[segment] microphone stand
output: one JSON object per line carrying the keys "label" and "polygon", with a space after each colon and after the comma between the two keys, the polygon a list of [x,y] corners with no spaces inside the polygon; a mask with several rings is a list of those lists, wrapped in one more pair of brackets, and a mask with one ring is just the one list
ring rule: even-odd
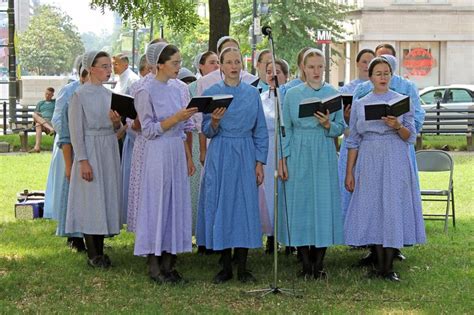
{"label": "microphone stand", "polygon": [[[278,81],[276,71],[274,48],[273,38],[269,27],[263,27],[263,34],[268,36],[270,48],[270,52],[272,57],[273,79],[275,85],[273,102],[274,100],[274,110],[275,114],[274,127],[275,132],[274,143],[274,190],[273,194],[274,202],[274,218],[273,222],[274,238],[273,269],[273,281],[268,288],[259,289],[247,291],[247,293],[262,293],[262,297],[271,293],[276,294],[286,294],[294,296],[299,296],[294,288],[290,289],[282,288],[278,287],[278,245],[277,241],[278,223],[278,164],[279,161],[278,156],[278,148],[283,157],[283,150],[281,138],[286,136],[281,107],[281,101]],[[281,182],[284,188],[285,183]],[[285,199],[285,206],[286,204],[286,197]]]}

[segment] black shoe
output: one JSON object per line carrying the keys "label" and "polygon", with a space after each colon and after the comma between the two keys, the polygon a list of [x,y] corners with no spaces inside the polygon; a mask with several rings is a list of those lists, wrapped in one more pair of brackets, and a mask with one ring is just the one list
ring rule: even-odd
{"label": "black shoe", "polygon": [[315,280],[323,280],[327,279],[327,273],[324,271],[322,270],[318,270],[320,271],[315,271],[313,275]]}
{"label": "black shoe", "polygon": [[102,257],[105,269],[106,268],[107,268],[111,266],[111,261],[108,255],[104,254]]}
{"label": "black shoe", "polygon": [[394,255],[394,258],[400,261],[402,261],[406,260],[406,256],[403,255],[400,251],[399,249]]}
{"label": "black shoe", "polygon": [[253,282],[253,283],[257,281],[255,277],[251,274],[249,270],[246,270],[242,272],[238,272],[238,280],[243,283]]}
{"label": "black shoe", "polygon": [[361,267],[372,266],[376,264],[376,260],[377,260],[376,256],[373,252],[369,252],[364,258],[360,259],[357,263],[352,266],[357,267]]}
{"label": "black shoe", "polygon": [[384,274],[375,269],[370,270],[367,274],[367,278],[373,279],[378,278],[383,278],[384,276]]}
{"label": "black shoe", "polygon": [[232,279],[233,277],[233,273],[230,271],[222,270],[214,277],[213,282],[215,284],[220,284],[228,281]]}
{"label": "black shoe", "polygon": [[72,241],[70,247],[78,252],[84,252],[86,251],[86,247],[83,238],[75,237],[71,239],[73,240]]}
{"label": "black shoe", "polygon": [[161,273],[157,273],[159,274],[151,275],[150,273],[150,279],[157,283],[158,284],[164,284],[166,281],[166,277]]}
{"label": "black shoe", "polygon": [[187,282],[178,271],[174,270],[172,270],[172,271],[165,274],[165,282],[171,284],[184,283],[182,284],[187,283]]}
{"label": "black shoe", "polygon": [[398,274],[395,272],[390,272],[384,275],[384,279],[387,280],[395,282],[400,282],[400,278]]}
{"label": "black shoe", "polygon": [[95,257],[91,259],[87,259],[87,262],[89,266],[96,268],[107,268],[105,265],[104,261],[103,256],[95,256]]}

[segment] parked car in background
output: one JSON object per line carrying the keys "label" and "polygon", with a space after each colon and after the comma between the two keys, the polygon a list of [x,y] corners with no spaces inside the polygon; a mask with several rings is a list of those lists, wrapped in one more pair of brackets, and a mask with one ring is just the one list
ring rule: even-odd
{"label": "parked car in background", "polygon": [[[444,86],[429,87],[422,89],[419,93],[421,100],[422,106],[425,110],[436,109],[439,101],[439,105],[440,109],[450,109],[462,111],[463,110],[474,110],[474,85],[452,84],[454,85]],[[443,129],[455,129],[466,128],[462,126],[452,124],[454,125],[444,125],[439,128]],[[435,129],[435,126],[429,126],[429,129]],[[427,115],[437,115],[434,113],[427,113]],[[462,120],[456,121],[457,122],[462,122]],[[452,114],[456,116],[456,113]]]}

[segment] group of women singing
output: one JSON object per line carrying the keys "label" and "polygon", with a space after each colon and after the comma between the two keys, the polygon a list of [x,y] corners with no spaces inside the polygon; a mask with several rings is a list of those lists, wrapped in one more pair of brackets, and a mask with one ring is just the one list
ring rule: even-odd
{"label": "group of women singing", "polygon": [[[84,237],[88,256],[87,263],[93,267],[108,268],[112,263],[103,250],[104,238],[118,234],[123,224],[135,235],[134,255],[147,257],[148,273],[151,279],[160,283],[173,283],[183,281],[182,275],[175,269],[178,254],[192,251],[193,215],[197,245],[201,248],[220,252],[222,269],[213,278],[214,283],[222,283],[234,278],[233,259],[237,264],[237,279],[243,282],[255,281],[255,277],[247,268],[248,249],[262,247],[262,233],[289,247],[297,247],[302,262],[301,277],[318,279],[327,278],[323,263],[327,247],[340,244],[355,246],[371,245],[375,254],[375,276],[398,281],[392,267],[397,248],[425,242],[425,238],[415,163],[410,151],[416,135],[413,102],[409,112],[399,117],[388,116],[379,121],[365,121],[364,107],[375,102],[388,101],[400,95],[389,87],[395,70],[388,56],[375,57],[375,52],[366,49],[356,56],[360,77],[342,89],[351,93],[359,83],[370,82],[369,93],[355,100],[349,109],[333,112],[316,112],[313,117],[298,118],[299,104],[307,98],[335,96],[339,91],[324,81],[325,58],[319,49],[304,48],[298,56],[299,78],[288,83],[288,64],[284,61],[269,62],[270,52],[264,51],[258,57],[261,92],[249,83],[258,78],[244,71],[238,42],[227,36],[218,41],[217,53],[207,52],[198,56],[196,61],[202,77],[189,86],[177,80],[183,59],[178,48],[161,40],[149,45],[145,56],[150,70],[131,88],[138,117],[126,123],[134,138],[133,145],[124,150],[122,164],[129,161],[122,176],[116,132],[124,129],[119,114],[110,109],[111,91],[102,85],[111,75],[111,57],[105,52],[87,52],[82,59],[81,71],[82,83],[67,88],[59,143],[65,155],[67,189],[63,191],[64,218],[59,220],[58,235]],[[219,108],[208,114],[198,113],[196,108],[187,108],[191,96],[229,94],[234,97],[228,109]],[[282,149],[275,164],[274,92],[278,82],[286,136],[281,138]],[[274,189],[279,190],[278,206],[280,210],[277,236],[273,235]],[[339,163],[334,139],[345,133]],[[277,168],[280,184],[275,188],[273,175]],[[200,185],[189,186],[192,175]],[[201,164],[203,169],[196,175],[196,167]],[[276,83],[273,75],[274,65],[276,69]],[[195,141],[189,140],[194,131]]]}

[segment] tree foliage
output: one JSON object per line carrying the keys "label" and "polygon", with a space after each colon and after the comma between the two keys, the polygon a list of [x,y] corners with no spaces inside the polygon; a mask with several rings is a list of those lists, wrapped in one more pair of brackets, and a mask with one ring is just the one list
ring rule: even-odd
{"label": "tree foliage", "polygon": [[73,25],[70,17],[59,9],[55,7],[47,5],[42,5],[37,8],[26,31],[19,35],[19,57],[21,65],[29,71],[39,75],[57,75],[71,70],[76,56],[84,52],[84,48],[76,27]]}
{"label": "tree foliage", "polygon": [[189,0],[105,0],[90,0],[92,9],[99,8],[102,10],[109,9],[119,14],[123,20],[140,25],[149,25],[151,21],[157,22],[158,25],[163,23],[165,19],[169,27],[181,31],[188,31],[194,28],[198,24],[199,20],[196,10],[197,1]]}
{"label": "tree foliage", "polygon": [[[294,71],[296,68],[296,57],[299,50],[304,47],[317,47],[316,42],[316,33],[317,29],[323,29],[332,31],[333,41],[337,41],[343,38],[344,32],[342,24],[346,14],[350,7],[338,4],[336,1],[328,0],[311,1],[307,0],[272,0],[269,5],[270,11],[268,14],[261,16],[261,25],[268,25],[272,27],[275,46],[275,52],[277,57],[282,58],[288,61]],[[252,0],[241,0],[237,1],[231,1],[231,8],[232,26],[231,31],[232,35],[238,38],[244,53],[250,53],[250,46],[248,38],[249,28],[252,23]],[[265,40],[256,47],[261,49],[267,48],[268,42]]]}

